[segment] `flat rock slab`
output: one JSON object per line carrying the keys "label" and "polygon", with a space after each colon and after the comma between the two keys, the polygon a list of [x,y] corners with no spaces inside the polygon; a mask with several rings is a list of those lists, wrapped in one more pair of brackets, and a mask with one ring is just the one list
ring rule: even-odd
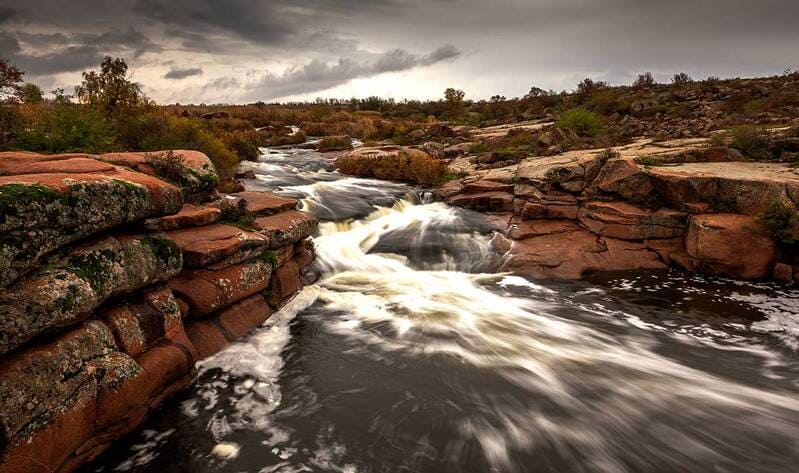
{"label": "flat rock slab", "polygon": [[189,268],[203,268],[241,253],[246,253],[244,259],[261,253],[269,247],[271,241],[269,237],[258,232],[244,230],[235,226],[220,224],[211,224],[206,226],[182,229],[166,232],[166,236],[176,243],[180,247],[183,254],[184,265]]}
{"label": "flat rock slab", "polygon": [[246,191],[237,193],[230,195],[247,202],[246,207],[248,213],[256,217],[264,217],[291,210],[296,210],[298,203],[297,199],[281,196],[268,192]]}
{"label": "flat rock slab", "polygon": [[185,204],[177,214],[146,220],[143,225],[145,229],[152,231],[166,231],[208,225],[218,222],[221,218],[222,214],[221,210],[217,208],[209,206],[198,206],[191,204]]}
{"label": "flat rock slab", "polygon": [[259,229],[261,233],[269,238],[270,244],[270,248],[276,248],[303,240],[312,235],[316,230],[318,223],[318,218],[311,214],[299,211],[289,211],[266,217],[256,219],[254,223],[255,227]]}

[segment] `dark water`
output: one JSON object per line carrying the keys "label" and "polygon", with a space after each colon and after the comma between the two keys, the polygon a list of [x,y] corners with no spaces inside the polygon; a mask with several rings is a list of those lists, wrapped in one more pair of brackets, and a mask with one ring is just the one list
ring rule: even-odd
{"label": "dark water", "polygon": [[88,471],[229,472],[799,472],[799,364],[796,323],[799,312],[799,291],[770,284],[751,284],[672,273],[609,274],[579,282],[542,283],[493,273],[502,256],[495,249],[491,226],[481,215],[430,202],[401,185],[339,177],[322,158],[310,151],[286,150],[264,155],[265,162],[251,165],[261,178],[250,186],[305,198],[304,205],[325,220],[316,239],[320,283],[307,289],[250,337],[202,364],[198,386],[166,404],[141,430],[90,467]]}

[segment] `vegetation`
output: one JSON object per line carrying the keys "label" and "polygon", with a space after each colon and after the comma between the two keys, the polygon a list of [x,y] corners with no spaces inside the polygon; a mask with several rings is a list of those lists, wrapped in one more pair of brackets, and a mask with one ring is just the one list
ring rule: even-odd
{"label": "vegetation", "polygon": [[773,237],[779,243],[791,245],[797,243],[796,239],[799,234],[799,212],[793,204],[783,199],[779,199],[773,201],[768,204],[762,216],[762,221]]}
{"label": "vegetation", "polygon": [[742,153],[746,157],[757,160],[767,160],[772,158],[772,153],[770,150],[769,138],[766,131],[761,127],[750,125],[737,126],[731,130],[732,138],[731,147],[736,149]]}
{"label": "vegetation", "polygon": [[321,152],[335,151],[352,149],[352,138],[346,135],[340,136],[328,136],[321,139],[316,149]]}
{"label": "vegetation", "polygon": [[583,108],[576,108],[563,113],[558,121],[557,126],[562,129],[568,129],[573,131],[578,135],[582,137],[595,137],[605,132],[606,127],[599,115]]}
{"label": "vegetation", "polygon": [[432,185],[440,184],[446,180],[446,165],[437,159],[423,153],[410,150],[401,150],[396,153],[392,153],[384,157],[377,157],[365,155],[354,155],[341,158],[336,162],[337,168],[343,173],[363,177],[408,182],[417,184]]}

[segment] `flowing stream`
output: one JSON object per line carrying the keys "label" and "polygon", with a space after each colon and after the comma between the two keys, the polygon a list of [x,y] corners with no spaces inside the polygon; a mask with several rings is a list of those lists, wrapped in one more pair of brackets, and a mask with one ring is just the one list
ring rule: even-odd
{"label": "flowing stream", "polygon": [[646,273],[607,275],[580,282],[542,282],[494,272],[501,262],[490,220],[485,216],[432,201],[427,194],[404,185],[342,176],[319,153],[298,149],[268,149],[258,163],[244,164],[259,176],[247,186],[302,198],[304,208],[324,220],[315,239],[317,259],[312,268],[320,277],[252,335],[201,364],[199,382],[193,390],[167,403],[142,429],[90,466],[89,471],[215,472],[794,472],[799,470],[799,363],[796,322],[799,318],[799,291],[770,284],[747,284],[676,273]]}

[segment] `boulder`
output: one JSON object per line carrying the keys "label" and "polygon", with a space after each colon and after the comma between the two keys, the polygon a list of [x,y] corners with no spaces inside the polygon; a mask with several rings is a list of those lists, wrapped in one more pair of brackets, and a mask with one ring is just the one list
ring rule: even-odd
{"label": "boulder", "polygon": [[179,248],[170,240],[161,235],[133,236],[120,236],[114,237],[109,236],[87,242],[61,255],[53,256],[43,268],[22,280],[8,291],[0,292],[0,354],[9,353],[38,334],[66,327],[85,319],[102,303],[112,297],[128,294],[148,285],[166,280],[178,273],[183,265]]}
{"label": "boulder", "polygon": [[608,159],[608,154],[597,150],[586,150],[584,151],[572,152],[554,156],[529,158],[522,161],[519,165],[517,178],[516,182],[518,186],[530,185],[544,192],[554,188],[568,192],[577,193],[582,192],[596,177]]}
{"label": "boulder", "polygon": [[577,220],[579,206],[575,203],[571,204],[565,203],[552,203],[524,202],[520,215],[524,219],[564,219]]}
{"label": "boulder", "polygon": [[[149,218],[175,213],[182,207],[182,196],[179,189],[153,177],[115,167],[93,173],[69,173],[69,167],[58,173],[38,173],[0,176],[0,286],[8,286],[28,270],[41,256],[76,240],[107,230],[116,226]],[[30,158],[30,163],[10,165],[8,161],[15,162],[5,153],[0,153],[0,163],[4,163],[6,173],[34,171],[30,168],[46,164],[54,166],[73,166],[77,160],[87,165],[110,166],[87,158],[75,158],[46,161],[38,154]]]}
{"label": "boulder", "polygon": [[456,132],[453,128],[447,125],[439,123],[435,123],[427,128],[427,134],[433,136],[439,137],[448,138],[455,136]]}
{"label": "boulder", "polygon": [[767,274],[775,257],[776,247],[758,219],[750,216],[735,214],[704,214],[691,217],[685,241],[686,251],[695,268],[704,273],[723,275],[741,279],[751,280],[763,278]]}

